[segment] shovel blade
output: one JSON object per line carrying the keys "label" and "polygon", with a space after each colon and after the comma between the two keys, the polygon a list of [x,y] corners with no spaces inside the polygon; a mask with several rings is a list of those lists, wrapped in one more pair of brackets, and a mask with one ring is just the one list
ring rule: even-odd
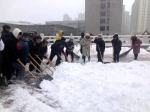
{"label": "shovel blade", "polygon": [[45,75],[44,78],[45,80],[49,80],[50,81],[54,79],[49,75]]}
{"label": "shovel blade", "polygon": [[36,87],[40,89],[41,89],[40,85],[43,80],[43,78],[39,78],[36,83]]}

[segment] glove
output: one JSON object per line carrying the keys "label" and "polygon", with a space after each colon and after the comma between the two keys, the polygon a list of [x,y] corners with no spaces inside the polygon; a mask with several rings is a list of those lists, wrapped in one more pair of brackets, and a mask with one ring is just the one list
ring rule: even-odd
{"label": "glove", "polygon": [[67,55],[65,52],[64,54],[65,58]]}
{"label": "glove", "polygon": [[135,47],[139,46],[137,45],[139,44],[135,44]]}

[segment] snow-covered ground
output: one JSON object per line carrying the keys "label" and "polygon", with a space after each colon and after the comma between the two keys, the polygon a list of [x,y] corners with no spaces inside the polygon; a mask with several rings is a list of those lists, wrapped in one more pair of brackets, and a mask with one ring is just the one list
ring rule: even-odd
{"label": "snow-covered ground", "polygon": [[[129,62],[123,59],[118,63],[113,63],[107,64],[97,63],[95,48],[95,46],[92,46],[91,51],[91,62],[89,62],[84,65],[80,64],[81,60],[79,62],[71,63],[67,63],[65,62],[58,66],[56,70],[53,75],[54,79],[52,82],[44,80],[41,84],[41,89],[36,89],[35,87],[22,82],[14,85],[9,86],[12,87],[5,91],[0,91],[0,112],[150,112],[150,68],[149,70],[150,64],[150,53],[143,49],[141,49],[141,53],[138,61],[133,61],[133,56],[132,51],[125,57]],[[107,48],[105,54],[105,61],[112,61],[112,48]],[[130,48],[123,48],[121,53],[128,50]],[[75,54],[79,50],[79,46],[75,50]],[[140,61],[142,60],[148,60],[146,61]]]}

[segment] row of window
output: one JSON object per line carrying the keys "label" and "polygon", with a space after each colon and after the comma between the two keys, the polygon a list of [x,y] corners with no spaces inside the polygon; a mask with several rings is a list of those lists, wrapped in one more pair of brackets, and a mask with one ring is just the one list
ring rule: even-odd
{"label": "row of window", "polygon": [[103,9],[110,8],[110,3],[101,3],[100,8]]}
{"label": "row of window", "polygon": [[110,20],[110,18],[106,18],[108,19],[100,19],[100,24],[105,24],[105,23],[109,24]]}
{"label": "row of window", "polygon": [[106,26],[101,26],[100,29],[100,31],[109,31],[109,26],[104,27]]}
{"label": "row of window", "polygon": [[[106,11],[101,11],[100,15],[102,16],[106,16]],[[107,11],[107,16],[110,16],[110,11]]]}

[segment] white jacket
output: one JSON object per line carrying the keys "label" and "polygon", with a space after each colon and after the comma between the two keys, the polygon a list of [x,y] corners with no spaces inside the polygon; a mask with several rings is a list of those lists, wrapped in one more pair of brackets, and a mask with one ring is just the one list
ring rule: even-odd
{"label": "white jacket", "polygon": [[1,38],[0,43],[0,50],[1,52],[4,48],[4,44]]}

